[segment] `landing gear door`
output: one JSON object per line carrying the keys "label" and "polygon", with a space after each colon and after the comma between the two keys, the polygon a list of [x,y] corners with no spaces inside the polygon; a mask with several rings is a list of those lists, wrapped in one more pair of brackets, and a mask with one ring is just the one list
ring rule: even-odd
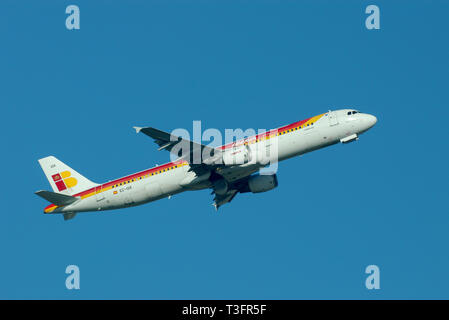
{"label": "landing gear door", "polygon": [[338,120],[337,113],[335,112],[329,111],[329,117],[328,115],[329,122],[329,126],[334,126],[338,124],[339,123]]}

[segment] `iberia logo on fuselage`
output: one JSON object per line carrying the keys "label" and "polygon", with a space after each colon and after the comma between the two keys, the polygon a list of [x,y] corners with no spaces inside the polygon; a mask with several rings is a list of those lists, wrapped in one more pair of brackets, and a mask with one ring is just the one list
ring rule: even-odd
{"label": "iberia logo on fuselage", "polygon": [[68,171],[63,171],[63,172],[52,175],[52,177],[58,189],[58,191],[62,191],[68,189],[66,188],[71,188],[77,185],[77,180],[73,177],[71,177],[71,173]]}

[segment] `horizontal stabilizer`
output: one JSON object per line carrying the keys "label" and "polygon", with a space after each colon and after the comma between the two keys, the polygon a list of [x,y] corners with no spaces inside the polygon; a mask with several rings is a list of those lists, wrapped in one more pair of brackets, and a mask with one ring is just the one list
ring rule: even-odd
{"label": "horizontal stabilizer", "polygon": [[78,198],[67,195],[62,194],[48,191],[41,190],[36,192],[35,193],[35,194],[54,204],[58,206],[65,206],[70,204],[73,203],[78,200]]}

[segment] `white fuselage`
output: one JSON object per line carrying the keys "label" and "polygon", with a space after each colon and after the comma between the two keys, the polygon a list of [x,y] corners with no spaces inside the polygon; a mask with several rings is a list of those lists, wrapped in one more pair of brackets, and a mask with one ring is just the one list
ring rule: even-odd
{"label": "white fuselage", "polygon": [[[54,208],[50,213],[62,213],[107,210],[139,205],[145,203],[168,197],[181,192],[191,190],[197,190],[211,187],[211,183],[208,178],[211,173],[198,176],[193,171],[189,171],[190,165],[184,161],[178,161],[143,171],[96,187],[78,194],[79,200],[67,206]],[[274,146],[277,148],[277,159],[280,161],[318,149],[335,144],[346,139],[353,140],[360,134],[366,131],[376,123],[377,119],[372,115],[361,113],[352,114],[353,110],[346,109],[330,112],[314,117],[298,122],[278,129],[278,134],[273,135],[270,139],[259,141],[249,138],[241,142],[250,141],[248,145],[253,153],[259,154]],[[243,178],[256,172],[266,164],[254,163],[227,167],[221,167],[216,171],[230,182]]]}

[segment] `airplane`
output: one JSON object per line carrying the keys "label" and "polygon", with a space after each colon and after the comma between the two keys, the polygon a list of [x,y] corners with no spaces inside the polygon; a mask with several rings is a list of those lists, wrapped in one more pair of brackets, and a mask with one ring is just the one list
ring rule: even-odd
{"label": "airplane", "polygon": [[[49,156],[38,160],[54,192],[41,190],[35,193],[51,203],[44,210],[44,214],[62,214],[65,221],[73,219],[78,212],[101,211],[135,206],[172,196],[185,191],[200,190],[210,188],[215,197],[213,204],[216,210],[221,206],[231,201],[239,193],[260,193],[270,191],[278,186],[277,173],[261,174],[260,170],[270,164],[275,163],[319,149],[339,143],[344,144],[358,140],[360,134],[364,133],[378,122],[375,116],[352,109],[342,109],[324,113],[275,129],[232,142],[215,148],[194,142],[151,127],[134,127],[137,133],[141,132],[154,140],[161,150],[166,150],[172,153],[180,152],[182,146],[186,150],[176,160],[111,181],[101,184],[92,182],[53,156]],[[193,150],[201,150],[202,157],[193,157]],[[271,154],[277,156],[273,159],[268,158]]]}

